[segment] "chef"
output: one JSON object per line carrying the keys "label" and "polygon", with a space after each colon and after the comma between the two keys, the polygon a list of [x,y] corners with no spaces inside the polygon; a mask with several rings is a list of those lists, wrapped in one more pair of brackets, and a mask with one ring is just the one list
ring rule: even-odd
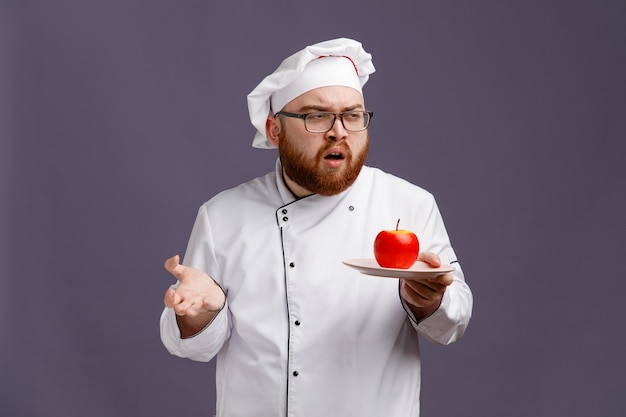
{"label": "chef", "polygon": [[[368,129],[374,114],[366,107],[362,88],[375,69],[370,56],[356,40],[340,38],[311,45],[287,58],[248,95],[249,117],[257,130],[252,146],[279,151],[274,171],[216,195],[200,207],[182,264],[177,255],[167,260],[164,266],[177,280],[166,292],[160,325],[162,342],[172,354],[198,361],[216,360],[216,416],[318,416],[399,417],[419,416],[420,378],[419,337],[446,346],[462,337],[472,312],[472,297],[433,195],[418,186],[365,164],[369,142]],[[343,263],[345,259],[371,258],[374,239],[380,230],[392,228],[398,219],[420,238],[420,260],[435,268],[448,264],[455,270],[427,280],[413,280],[364,275]]]}

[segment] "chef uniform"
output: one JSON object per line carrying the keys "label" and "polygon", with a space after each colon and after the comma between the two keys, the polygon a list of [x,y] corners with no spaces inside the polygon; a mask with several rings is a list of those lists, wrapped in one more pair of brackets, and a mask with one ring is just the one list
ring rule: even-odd
{"label": "chef uniform", "polygon": [[[209,325],[193,337],[181,338],[173,309],[165,308],[161,317],[161,335],[163,343],[172,354],[200,361],[208,361],[216,357],[217,416],[347,416],[370,417],[419,416],[420,364],[418,334],[435,343],[446,344],[459,340],[469,322],[472,306],[472,295],[451,245],[438,208],[432,195],[423,189],[375,168],[363,167],[355,183],[345,191],[333,196],[312,195],[296,199],[283,182],[281,163],[278,159],[275,171],[217,195],[199,208],[183,264],[205,271],[219,284],[226,294],[226,304]],[[379,230],[392,228],[399,217],[404,228],[414,231],[420,239],[420,250],[439,254],[442,263],[454,266],[454,282],[447,288],[440,306],[432,315],[418,322],[399,296],[399,279],[364,275],[342,263],[345,259],[373,257],[373,241]],[[351,56],[353,62],[363,62],[364,51],[356,41],[340,39],[317,45],[318,49],[344,47],[336,56]],[[269,147],[260,129],[255,138],[255,147]],[[322,54],[314,50],[312,61]],[[264,103],[271,112],[272,104]]]}

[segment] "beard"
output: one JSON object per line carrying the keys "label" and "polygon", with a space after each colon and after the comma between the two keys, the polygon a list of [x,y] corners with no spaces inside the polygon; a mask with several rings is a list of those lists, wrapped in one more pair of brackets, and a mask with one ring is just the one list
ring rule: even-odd
{"label": "beard", "polygon": [[284,128],[279,135],[279,154],[285,175],[302,187],[313,193],[328,196],[339,194],[351,186],[356,180],[366,160],[369,148],[369,132],[365,139],[366,143],[360,153],[355,155],[343,140],[340,145],[345,151],[344,165],[339,168],[330,168],[323,165],[323,155],[329,148],[337,146],[334,142],[328,140],[328,145],[321,148],[313,159],[309,159],[298,150],[294,143],[294,139],[288,138]]}

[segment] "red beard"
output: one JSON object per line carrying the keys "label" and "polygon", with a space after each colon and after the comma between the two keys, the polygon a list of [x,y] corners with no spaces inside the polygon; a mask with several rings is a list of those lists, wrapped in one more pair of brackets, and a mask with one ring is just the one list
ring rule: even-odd
{"label": "red beard", "polygon": [[354,156],[352,151],[343,141],[339,144],[345,151],[345,163],[343,167],[336,169],[325,167],[323,163],[324,154],[332,147],[339,146],[333,142],[329,142],[327,147],[321,148],[313,159],[308,159],[297,150],[292,139],[288,139],[283,129],[279,137],[279,152],[284,172],[289,178],[302,187],[313,193],[328,196],[337,194],[342,192],[351,186],[357,178],[368,154],[369,146],[369,135],[366,139],[366,145],[359,155]]}

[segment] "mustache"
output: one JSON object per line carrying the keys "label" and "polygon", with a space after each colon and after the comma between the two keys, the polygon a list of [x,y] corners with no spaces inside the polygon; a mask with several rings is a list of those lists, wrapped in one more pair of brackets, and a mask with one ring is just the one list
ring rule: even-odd
{"label": "mustache", "polygon": [[327,144],[327,145],[320,149],[320,154],[323,154],[328,151],[334,148],[339,148],[343,149],[347,153],[352,154],[351,148],[350,147],[346,142],[344,139],[343,141],[336,143],[338,142],[331,142]]}

